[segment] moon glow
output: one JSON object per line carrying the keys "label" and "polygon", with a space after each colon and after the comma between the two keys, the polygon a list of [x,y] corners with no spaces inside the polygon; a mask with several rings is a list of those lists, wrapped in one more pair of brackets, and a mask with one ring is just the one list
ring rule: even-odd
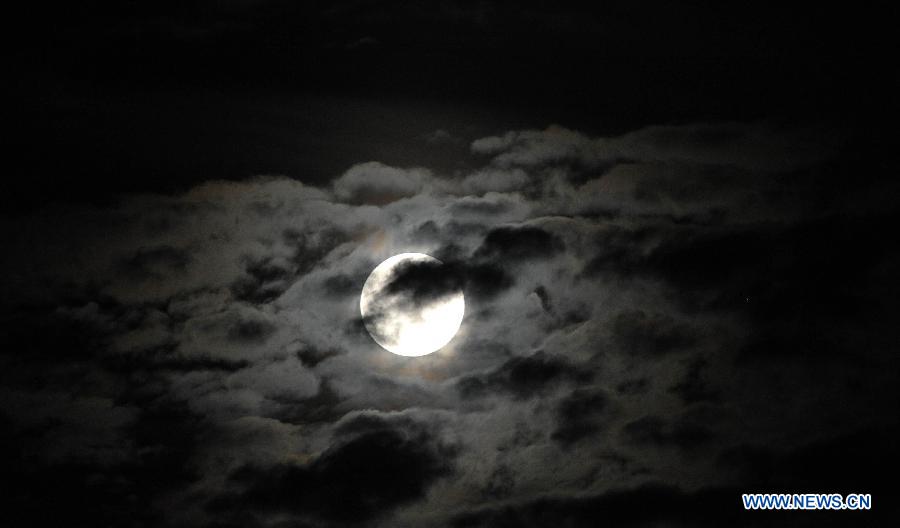
{"label": "moon glow", "polygon": [[360,311],[367,331],[378,344],[392,353],[404,356],[422,356],[434,352],[448,344],[460,328],[465,308],[464,295],[460,284],[450,279],[450,275],[442,270],[443,262],[423,253],[404,253],[390,257],[377,266],[370,274],[365,283],[360,298]]}

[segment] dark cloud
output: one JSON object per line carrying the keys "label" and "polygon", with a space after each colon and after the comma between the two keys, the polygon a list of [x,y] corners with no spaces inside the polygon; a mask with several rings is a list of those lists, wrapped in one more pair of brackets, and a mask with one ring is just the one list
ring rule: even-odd
{"label": "dark cloud", "polygon": [[298,401],[293,401],[288,405],[279,407],[272,413],[272,417],[284,423],[293,424],[324,424],[333,423],[346,413],[339,405],[345,400],[337,391],[330,380],[326,378],[321,381],[314,396]]}
{"label": "dark cloud", "polygon": [[498,295],[513,286],[515,281],[514,277],[505,271],[504,267],[489,263],[478,263],[466,265],[464,269],[465,283],[465,294],[475,299],[490,299]]}
{"label": "dark cloud", "polygon": [[323,288],[327,294],[339,297],[345,297],[361,291],[364,280],[357,277],[353,277],[346,275],[335,275],[326,279],[323,284]]}
{"label": "dark cloud", "polygon": [[175,354],[170,350],[161,350],[146,354],[136,355],[125,357],[115,357],[105,358],[104,363],[105,367],[112,371],[127,372],[138,370],[186,372],[203,371],[212,371],[235,372],[248,367],[251,363],[245,360],[231,360],[213,357],[185,357]]}
{"label": "dark cloud", "polygon": [[240,342],[262,342],[277,329],[272,323],[267,321],[254,319],[240,319],[233,322],[228,329],[227,334],[228,338]]}
{"label": "dark cloud", "polygon": [[[707,230],[690,227],[652,226],[639,229],[615,229],[602,233],[597,242],[601,252],[586,265],[586,273],[593,274],[608,271],[625,275],[643,274],[659,276],[685,288],[712,288],[731,282],[733,278],[747,277],[755,264],[768,261],[771,257],[772,241],[768,234],[754,230]],[[647,248],[644,252],[638,248]]]}
{"label": "dark cloud", "polygon": [[509,496],[514,489],[515,483],[514,471],[507,466],[501,465],[494,470],[489,477],[487,482],[483,490],[483,494],[487,500],[498,499],[502,499]]}
{"label": "dark cloud", "polygon": [[426,304],[459,291],[463,291],[467,297],[474,299],[488,300],[511,288],[514,284],[514,279],[503,267],[487,262],[465,262],[456,260],[445,262],[413,262],[398,266],[385,289],[387,293],[404,297],[416,304]]}
{"label": "dark cloud", "polygon": [[295,353],[303,364],[310,367],[314,367],[324,360],[342,353],[339,349],[320,349],[312,347],[305,347]]}
{"label": "dark cloud", "polygon": [[672,386],[669,390],[681,397],[684,402],[688,404],[704,401],[715,400],[719,397],[719,391],[709,385],[704,376],[704,372],[708,367],[708,360],[702,357],[698,357],[689,362],[683,379],[679,382]]}
{"label": "dark cloud", "polygon": [[[188,485],[196,479],[188,464],[195,451],[198,435],[197,418],[179,405],[156,405],[146,408],[128,429],[137,456],[123,460],[116,457],[91,461],[73,458],[51,461],[36,457],[32,447],[39,437],[49,431],[25,431],[4,425],[0,440],[8,466],[0,479],[0,487],[9,499],[1,517],[15,524],[33,526],[53,526],[62,514],[71,526],[89,526],[99,523],[115,525],[158,524],[165,522],[166,512],[157,504],[165,495]],[[56,441],[65,442],[74,440],[56,437]]]}
{"label": "dark cloud", "polygon": [[550,437],[564,445],[570,444],[595,434],[602,429],[597,418],[607,411],[610,404],[609,396],[604,391],[588,389],[576,389],[559,402],[557,409],[557,426]]}
{"label": "dark cloud", "polygon": [[290,261],[295,265],[294,274],[301,275],[307,273],[320,263],[323,258],[336,247],[348,239],[348,234],[334,226],[325,226],[320,229],[302,231],[294,228],[285,228],[281,235],[284,241],[292,250]]}
{"label": "dark cloud", "polygon": [[542,285],[540,285],[533,291],[539,298],[543,309],[548,312],[552,312],[553,310],[550,296],[546,288]]}
{"label": "dark cloud", "polygon": [[561,239],[555,235],[537,227],[502,227],[491,230],[474,254],[475,258],[488,259],[504,263],[515,263],[535,259],[544,259],[552,257],[561,252],[565,249],[565,245]]}
{"label": "dark cloud", "polygon": [[587,264],[585,271],[588,276],[609,273],[631,277],[638,276],[660,278],[672,285],[674,299],[690,309],[733,310],[745,313],[760,324],[779,323],[795,324],[800,313],[818,317],[820,321],[839,318],[847,322],[874,306],[862,299],[854,285],[867,281],[883,262],[897,259],[896,247],[871,237],[877,237],[878,227],[888,220],[879,216],[870,219],[828,217],[787,227],[765,226],[728,229],[712,229],[683,226],[656,227],[639,229],[612,229],[598,237],[600,253]]}
{"label": "dark cloud", "polygon": [[[338,229],[328,228],[311,233],[289,228],[280,233],[282,240],[290,249],[292,253],[286,257],[274,258],[270,256],[261,258],[245,256],[244,273],[231,284],[231,293],[236,299],[247,302],[261,304],[273,301],[288,289],[296,278],[308,272],[319,263],[325,255],[347,239],[347,235]],[[334,282],[342,279],[336,278],[326,287],[340,290],[341,284]]]}
{"label": "dark cloud", "polygon": [[227,517],[257,511],[279,511],[293,514],[308,521],[354,523],[369,521],[387,514],[397,507],[422,498],[432,484],[452,471],[452,455],[427,433],[398,427],[390,428],[378,420],[359,421],[346,425],[338,432],[341,437],[350,435],[349,439],[339,440],[307,466],[290,465],[266,468],[245,467],[230,475],[231,482],[244,488],[241,492],[220,497],[210,503],[209,510]]}
{"label": "dark cloud", "polygon": [[674,351],[683,350],[696,343],[698,339],[697,332],[686,324],[677,322],[669,316],[662,314],[648,314],[640,310],[635,310],[618,314],[613,318],[612,325],[613,340],[628,354],[637,354],[646,356],[663,355]]}
{"label": "dark cloud", "polygon": [[641,394],[647,391],[651,384],[649,379],[645,378],[638,378],[636,379],[630,379],[622,382],[616,386],[616,391],[622,394]]}
{"label": "dark cloud", "polygon": [[702,424],[692,423],[688,421],[678,421],[674,423],[669,423],[659,416],[644,416],[625,425],[623,433],[628,442],[659,447],[674,446],[686,451],[696,451],[702,448],[712,440],[713,434],[711,430]]}
{"label": "dark cloud", "polygon": [[137,280],[154,279],[161,279],[175,273],[183,273],[191,261],[188,252],[169,246],[161,246],[152,248],[141,248],[132,256],[121,262],[120,269],[129,276]]}
{"label": "dark cloud", "polygon": [[515,357],[508,360],[494,370],[483,375],[464,377],[457,382],[457,387],[463,397],[469,398],[509,392],[517,398],[528,398],[538,396],[544,391],[566,381],[585,381],[591,379],[591,373],[582,370],[564,358],[539,351],[529,356]]}
{"label": "dark cloud", "polygon": [[395,267],[384,289],[388,294],[406,297],[418,305],[426,304],[448,296],[453,295],[462,290],[464,282],[464,276],[457,267],[445,265],[441,262],[427,260],[429,261],[411,261],[403,263]]}
{"label": "dark cloud", "polygon": [[246,274],[240,277],[232,283],[231,288],[232,295],[239,300],[256,303],[266,303],[278,297],[290,285],[288,280],[292,275],[291,271],[275,263],[270,258],[255,262],[248,262],[246,269]]}

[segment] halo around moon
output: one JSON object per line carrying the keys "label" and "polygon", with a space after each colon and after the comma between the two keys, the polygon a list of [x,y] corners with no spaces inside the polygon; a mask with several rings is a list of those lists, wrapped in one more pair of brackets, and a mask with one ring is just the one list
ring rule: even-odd
{"label": "halo around moon", "polygon": [[360,311],[367,331],[378,344],[392,353],[404,356],[422,356],[436,351],[448,344],[460,328],[465,308],[464,296],[461,285],[451,279],[448,271],[443,270],[443,262],[423,253],[403,253],[391,257],[382,262],[371,272],[364,285],[360,298]]}

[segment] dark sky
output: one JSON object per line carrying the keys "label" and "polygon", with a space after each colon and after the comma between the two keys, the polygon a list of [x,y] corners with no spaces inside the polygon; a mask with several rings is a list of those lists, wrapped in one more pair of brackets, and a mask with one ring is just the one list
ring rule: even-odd
{"label": "dark sky", "polygon": [[[443,2],[209,0],[34,3],[8,11],[8,121],[14,129],[0,215],[0,445],[2,526],[295,527],[869,526],[897,517],[887,481],[896,458],[898,383],[897,238],[889,228],[898,219],[894,128],[896,7],[887,2],[848,6],[674,2]],[[410,251],[436,255],[446,268],[419,270],[395,289],[420,304],[451,286],[465,288],[467,316],[448,347],[419,359],[393,356],[371,340],[359,315],[359,293],[369,272],[387,256]],[[744,512],[739,494],[750,492],[873,493],[870,512]]]}
{"label": "dark sky", "polygon": [[14,207],[49,196],[90,198],[116,191],[176,191],[210,178],[240,179],[259,173],[279,174],[321,184],[361,159],[404,165],[430,163],[457,169],[459,157],[412,144],[420,136],[441,128],[471,138],[512,128],[541,128],[555,122],[591,133],[621,132],[647,125],[704,120],[798,119],[857,123],[880,115],[897,81],[887,59],[895,7],[888,4],[849,9],[844,6],[760,6],[755,2],[711,6],[657,2],[607,2],[588,8],[556,2],[289,2],[276,0],[198,1],[103,1],[55,4],[37,2],[11,21],[13,60],[19,71],[9,79],[17,93],[11,110],[24,129],[14,150],[24,172],[15,185]]}

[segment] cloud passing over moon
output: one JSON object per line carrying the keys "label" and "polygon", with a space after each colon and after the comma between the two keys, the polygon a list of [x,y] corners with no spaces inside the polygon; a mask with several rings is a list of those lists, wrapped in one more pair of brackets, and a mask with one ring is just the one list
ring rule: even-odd
{"label": "cloud passing over moon", "polygon": [[445,346],[457,332],[463,319],[465,304],[461,283],[452,280],[451,272],[443,270],[443,263],[432,257],[419,253],[404,253],[389,258],[375,268],[365,282],[360,297],[360,310],[366,329],[375,341],[390,352],[403,356],[419,356],[429,354]]}

